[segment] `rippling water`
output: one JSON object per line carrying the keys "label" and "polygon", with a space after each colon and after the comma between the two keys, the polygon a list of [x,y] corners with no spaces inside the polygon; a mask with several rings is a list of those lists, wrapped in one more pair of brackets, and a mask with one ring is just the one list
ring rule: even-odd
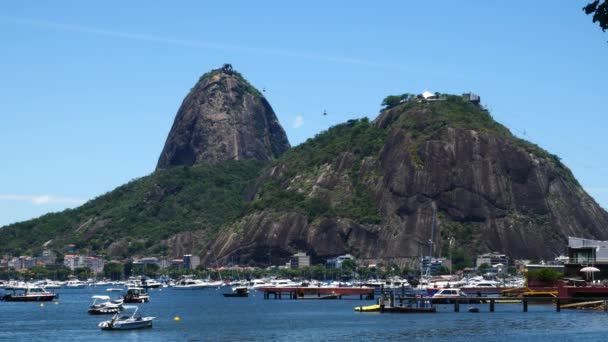
{"label": "rippling water", "polygon": [[[551,305],[530,305],[528,313],[523,313],[521,304],[496,304],[496,312],[489,314],[487,305],[479,305],[481,313],[470,313],[461,305],[461,313],[453,313],[453,306],[439,305],[437,314],[397,314],[357,313],[352,310],[355,306],[372,304],[368,301],[352,300],[316,301],[264,300],[260,293],[248,298],[224,298],[219,290],[206,290],[184,291],[168,289],[151,291],[151,302],[139,305],[142,315],[157,316],[152,329],[129,331],[101,331],[96,324],[111,316],[91,316],[86,313],[92,294],[118,295],[114,292],[108,293],[102,287],[74,290],[58,290],[60,297],[57,304],[46,302],[42,308],[39,303],[0,302],[0,341],[235,341],[475,341],[507,341],[511,342],[532,341],[604,341],[608,339],[608,314],[600,311],[565,311],[557,314]],[[179,316],[182,321],[174,322],[174,316]]]}

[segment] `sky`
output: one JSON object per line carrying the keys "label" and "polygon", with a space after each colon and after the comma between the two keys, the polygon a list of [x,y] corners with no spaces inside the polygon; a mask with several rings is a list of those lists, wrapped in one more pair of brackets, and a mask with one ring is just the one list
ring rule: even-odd
{"label": "sky", "polygon": [[181,101],[203,73],[229,62],[257,88],[266,88],[266,95],[294,146],[337,123],[360,117],[376,118],[383,98],[391,94],[431,92],[455,93],[477,92],[496,120],[507,126],[514,133],[561,157],[590,195],[602,206],[608,209],[608,159],[606,148],[608,69],[608,35],[581,10],[587,1],[438,1],[309,1],[297,3],[282,1],[182,1],[174,3],[142,1],[71,1],[1,2],[0,10],[0,226],[76,206],[153,171]]}

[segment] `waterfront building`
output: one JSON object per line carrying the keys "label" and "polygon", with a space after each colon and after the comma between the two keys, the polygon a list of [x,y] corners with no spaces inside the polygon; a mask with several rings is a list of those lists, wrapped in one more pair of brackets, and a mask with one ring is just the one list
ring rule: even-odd
{"label": "waterfront building", "polygon": [[77,268],[84,267],[84,257],[80,255],[74,254],[66,254],[64,257],[64,266],[69,268],[73,270]]}
{"label": "waterfront building", "polygon": [[90,256],[84,258],[83,266],[89,268],[96,274],[103,272],[104,267],[105,263],[103,259],[96,257]]}
{"label": "waterfront building", "polygon": [[147,257],[137,259],[133,259],[133,264],[136,265],[148,266],[149,265],[155,265],[162,269],[168,268],[170,266],[170,262],[167,258]]}
{"label": "waterfront building", "polygon": [[195,255],[187,254],[188,255],[183,255],[183,268],[186,269],[194,269],[198,266],[200,265],[200,257]]}
{"label": "waterfront building", "polygon": [[56,262],[56,256],[54,252],[48,249],[46,249],[42,251],[41,255],[38,259],[39,263],[44,265],[48,264],[52,264]]}
{"label": "waterfront building", "polygon": [[334,258],[328,259],[326,262],[326,268],[331,269],[341,269],[342,267],[343,262],[347,260],[351,260],[354,261],[355,257],[349,254],[344,255]]}
{"label": "waterfront building", "polygon": [[422,258],[422,268],[426,273],[427,269],[430,275],[439,275],[443,269],[451,269],[451,262],[445,258],[431,258],[427,256]]}
{"label": "waterfront building", "polygon": [[506,268],[509,264],[509,257],[504,254],[493,252],[491,253],[487,253],[477,256],[476,261],[476,268],[479,268],[482,264],[486,264],[490,266],[495,267],[498,265],[502,265]]}
{"label": "waterfront building", "polygon": [[5,270],[9,268],[8,264],[9,262],[9,258],[5,258],[7,257],[0,259],[0,270]]}
{"label": "waterfront building", "polygon": [[564,265],[564,272],[567,277],[580,277],[584,278],[589,275],[580,271],[583,267],[592,266],[600,270],[593,275],[593,279],[608,279],[608,241],[595,240],[573,237],[568,237],[568,242],[567,251],[568,258]]}
{"label": "waterfront building", "polygon": [[293,255],[290,260],[290,268],[293,269],[304,268],[302,267],[310,266],[310,256],[303,252],[301,252]]}

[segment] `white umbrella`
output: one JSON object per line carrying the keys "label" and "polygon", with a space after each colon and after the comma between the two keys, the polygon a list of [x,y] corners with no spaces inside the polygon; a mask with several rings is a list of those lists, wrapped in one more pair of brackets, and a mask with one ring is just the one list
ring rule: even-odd
{"label": "white umbrella", "polygon": [[587,278],[588,276],[588,274],[591,273],[592,277],[592,282],[594,277],[593,277],[595,272],[599,272],[600,271],[599,269],[595,267],[588,266],[581,269],[579,270],[582,272],[587,273]]}

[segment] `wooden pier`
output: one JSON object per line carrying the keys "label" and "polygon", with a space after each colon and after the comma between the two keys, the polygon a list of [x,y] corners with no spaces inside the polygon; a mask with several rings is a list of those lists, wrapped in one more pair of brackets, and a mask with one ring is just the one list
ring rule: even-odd
{"label": "wooden pier", "polygon": [[[485,297],[481,298],[451,298],[449,303],[441,303],[447,305],[453,305],[453,312],[460,312],[461,304],[475,304],[475,308],[487,305],[489,312],[495,312],[496,305],[521,305],[522,312],[528,312],[529,304],[549,304],[555,307],[556,312],[561,312],[562,309],[588,309],[601,310],[608,313],[608,299],[604,297],[595,298],[585,297],[531,297],[523,298],[501,297]],[[391,301],[391,306],[396,306],[398,302],[398,306],[403,306],[404,301],[405,303],[419,300],[419,297],[409,297],[395,296]],[[432,298],[426,298],[433,302]]]}
{"label": "wooden pier", "polygon": [[374,289],[366,287],[262,287],[257,290],[264,293],[264,299],[268,299],[272,296],[276,299],[313,299],[342,299],[342,297],[359,296],[359,299],[372,300],[374,299]]}

